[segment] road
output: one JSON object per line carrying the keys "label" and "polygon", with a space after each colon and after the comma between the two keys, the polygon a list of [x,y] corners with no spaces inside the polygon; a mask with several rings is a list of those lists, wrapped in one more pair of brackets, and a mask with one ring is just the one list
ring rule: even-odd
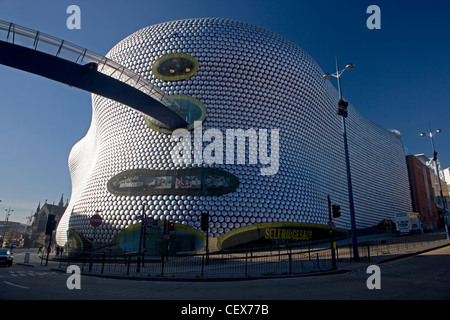
{"label": "road", "polygon": [[[367,264],[345,273],[316,276],[262,279],[238,281],[199,281],[195,282],[132,280],[81,275],[79,279],[80,289],[68,289],[67,280],[72,275],[40,266],[30,267],[16,263],[11,267],[0,267],[0,300],[36,299],[41,300],[53,299],[62,300],[80,299],[87,300],[133,300],[138,299],[161,300],[279,300],[314,300],[318,299],[337,300],[376,300],[404,299],[423,300],[450,299],[450,246],[439,249],[397,260],[380,264],[380,289],[368,289],[366,282],[372,273],[367,273]],[[16,254],[15,262],[21,258],[20,254]]]}

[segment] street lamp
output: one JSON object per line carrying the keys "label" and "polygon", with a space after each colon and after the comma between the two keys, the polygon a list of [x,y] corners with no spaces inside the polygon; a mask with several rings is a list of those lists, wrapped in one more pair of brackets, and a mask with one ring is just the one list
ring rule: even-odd
{"label": "street lamp", "polygon": [[432,146],[433,152],[433,160],[435,161],[436,169],[436,174],[437,176],[440,193],[441,200],[443,208],[443,212],[444,222],[447,239],[449,239],[448,222],[443,194],[440,178],[439,169],[439,164],[437,160],[437,152],[436,152],[434,143],[433,136],[438,133],[442,133],[442,129],[438,129],[433,133],[430,127],[430,131],[428,134],[422,133],[419,135],[423,137],[428,135],[430,138]]}
{"label": "street lamp", "polygon": [[343,70],[339,70],[337,58],[336,59],[336,73],[330,74],[328,73],[323,75],[323,80],[328,80],[332,77],[337,77],[339,98],[337,114],[341,116],[342,118],[343,135],[344,143],[346,166],[349,202],[352,236],[352,243],[354,260],[359,262],[358,243],[357,245],[356,226],[353,195],[353,193],[350,166],[348,147],[346,127],[346,122],[345,120],[348,115],[347,110],[348,103],[342,99],[342,92],[341,88],[340,79],[345,70],[351,70],[356,67],[352,64],[348,64]]}
{"label": "street lamp", "polygon": [[5,226],[3,234],[2,242],[2,246],[5,241],[6,232],[9,218],[10,215],[13,210],[11,210],[11,208],[7,209],[4,210],[8,212],[7,213],[5,219]]}

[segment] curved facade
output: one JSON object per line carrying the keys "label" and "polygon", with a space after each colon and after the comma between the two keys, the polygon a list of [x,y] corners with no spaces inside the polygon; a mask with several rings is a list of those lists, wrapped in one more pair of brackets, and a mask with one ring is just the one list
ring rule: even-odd
{"label": "curved facade", "polygon": [[[326,226],[328,219],[327,195],[341,207],[342,216],[334,221],[342,229],[350,229],[346,173],[341,119],[336,113],[338,94],[334,87],[322,78],[323,71],[311,57],[295,44],[270,31],[248,24],[226,19],[190,19],[164,23],[139,30],[120,42],[108,53],[108,57],[145,77],[171,96],[191,99],[206,112],[206,116],[193,116],[199,125],[189,131],[191,149],[184,149],[183,158],[173,158],[181,144],[176,133],[163,132],[147,124],[143,117],[128,107],[93,94],[93,113],[91,126],[85,137],[73,147],[69,159],[73,187],[70,203],[57,229],[57,242],[62,245],[66,242],[69,229],[98,243],[110,243],[140,221],[143,210],[156,221],[170,220],[196,230],[200,229],[202,212],[209,212],[209,236],[218,238],[230,232],[250,225],[287,222]],[[401,141],[396,135],[364,118],[354,107],[349,104],[347,126],[357,228],[366,228],[392,218],[396,212],[410,212],[410,197],[407,170]],[[176,173],[182,170],[203,167],[223,170],[238,179],[237,188],[223,194],[171,192],[149,192],[118,194],[107,187],[111,179],[124,172],[131,172],[135,169],[146,169],[153,180],[159,171]],[[249,139],[245,146],[245,156],[236,151],[232,158],[228,158],[226,133],[231,129],[257,133],[258,141]],[[88,220],[98,210],[105,220],[95,233]],[[117,185],[133,187],[143,183],[128,177]],[[200,146],[194,138],[194,130],[203,134]],[[168,181],[152,180],[153,188]],[[271,149],[276,143],[275,133],[279,134],[277,149]],[[265,140],[267,149],[260,149]]]}

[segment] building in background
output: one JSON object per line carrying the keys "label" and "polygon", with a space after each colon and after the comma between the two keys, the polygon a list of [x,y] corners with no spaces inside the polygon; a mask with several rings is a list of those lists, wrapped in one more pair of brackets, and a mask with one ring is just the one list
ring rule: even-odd
{"label": "building in background", "polygon": [[447,215],[450,215],[450,193],[450,166],[449,168],[443,169],[443,182],[445,183],[447,192],[444,196],[446,200],[447,205],[446,210],[447,208]]}
{"label": "building in background", "polygon": [[0,221],[0,246],[7,246],[11,244],[15,246],[22,246],[24,237],[26,235],[30,228],[28,225],[17,222],[7,220],[3,221]]}
{"label": "building in background", "polygon": [[24,246],[27,247],[37,248],[38,247],[47,245],[49,240],[49,236],[46,232],[49,216],[52,216],[51,219],[54,219],[55,223],[59,223],[60,220],[67,207],[68,203],[64,204],[63,196],[61,196],[60,202],[56,205],[47,203],[47,200],[41,209],[40,204],[39,204],[34,215],[30,231],[24,242]]}
{"label": "building in background", "polygon": [[450,167],[442,170],[443,171],[444,179],[447,185],[450,184]]}
{"label": "building in background", "polygon": [[439,221],[438,209],[435,200],[435,191],[433,183],[433,178],[434,174],[423,160],[424,160],[423,156],[406,155],[406,159],[410,176],[410,184],[412,204],[412,211],[419,213],[419,219],[423,229],[426,230],[432,230],[436,231],[438,229]]}
{"label": "building in background", "polygon": [[[407,156],[408,167],[410,174],[410,180],[412,191],[412,201],[413,209],[420,213],[422,226],[426,229],[430,228],[431,217],[435,215],[436,225],[434,223],[432,231],[444,228],[443,207],[442,199],[441,198],[438,177],[436,173],[436,166],[434,161],[423,154]],[[444,198],[445,209],[448,217],[450,207],[449,188],[445,180],[445,170],[440,170],[439,177],[441,180],[442,193]]]}

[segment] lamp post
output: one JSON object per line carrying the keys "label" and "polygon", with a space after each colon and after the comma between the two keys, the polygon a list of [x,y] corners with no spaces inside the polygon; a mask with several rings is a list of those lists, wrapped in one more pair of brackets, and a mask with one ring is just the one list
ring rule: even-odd
{"label": "lamp post", "polygon": [[354,69],[354,65],[350,63],[343,70],[339,70],[337,58],[336,59],[336,73],[332,74],[328,73],[323,75],[323,79],[328,80],[332,77],[337,77],[339,98],[337,114],[342,117],[342,122],[344,145],[347,176],[348,193],[351,224],[352,236],[352,243],[354,260],[359,262],[359,257],[357,240],[356,233],[356,226],[354,206],[352,183],[351,176],[349,156],[348,148],[347,135],[346,125],[347,109],[348,103],[342,99],[342,91],[340,82],[340,78],[345,70],[350,70]]}
{"label": "lamp post", "polygon": [[[145,234],[147,230],[147,218],[145,210],[145,205],[143,202],[142,207],[141,226],[140,230],[139,245],[138,249],[137,266],[137,273],[140,273],[141,263],[141,258],[143,263],[144,260],[145,252]],[[142,250],[143,245],[144,246],[144,250]]]}
{"label": "lamp post", "polygon": [[[433,136],[438,133],[441,133],[442,131],[441,129],[437,129],[435,132],[431,132],[431,127],[428,135],[430,138],[432,146],[433,152],[433,159],[435,162],[436,168],[436,172],[439,188],[443,211],[443,215],[445,228],[447,239],[449,239],[448,222],[445,205],[442,188],[440,179],[439,168],[439,164],[437,160],[437,152],[436,152],[434,143]],[[427,134],[421,132],[420,136],[427,136]]]}
{"label": "lamp post", "polygon": [[11,210],[11,208],[7,209],[4,210],[8,212],[7,213],[5,219],[5,226],[3,234],[2,243],[2,247],[5,241],[5,239],[7,228],[9,217],[12,211],[13,211],[15,210]]}

